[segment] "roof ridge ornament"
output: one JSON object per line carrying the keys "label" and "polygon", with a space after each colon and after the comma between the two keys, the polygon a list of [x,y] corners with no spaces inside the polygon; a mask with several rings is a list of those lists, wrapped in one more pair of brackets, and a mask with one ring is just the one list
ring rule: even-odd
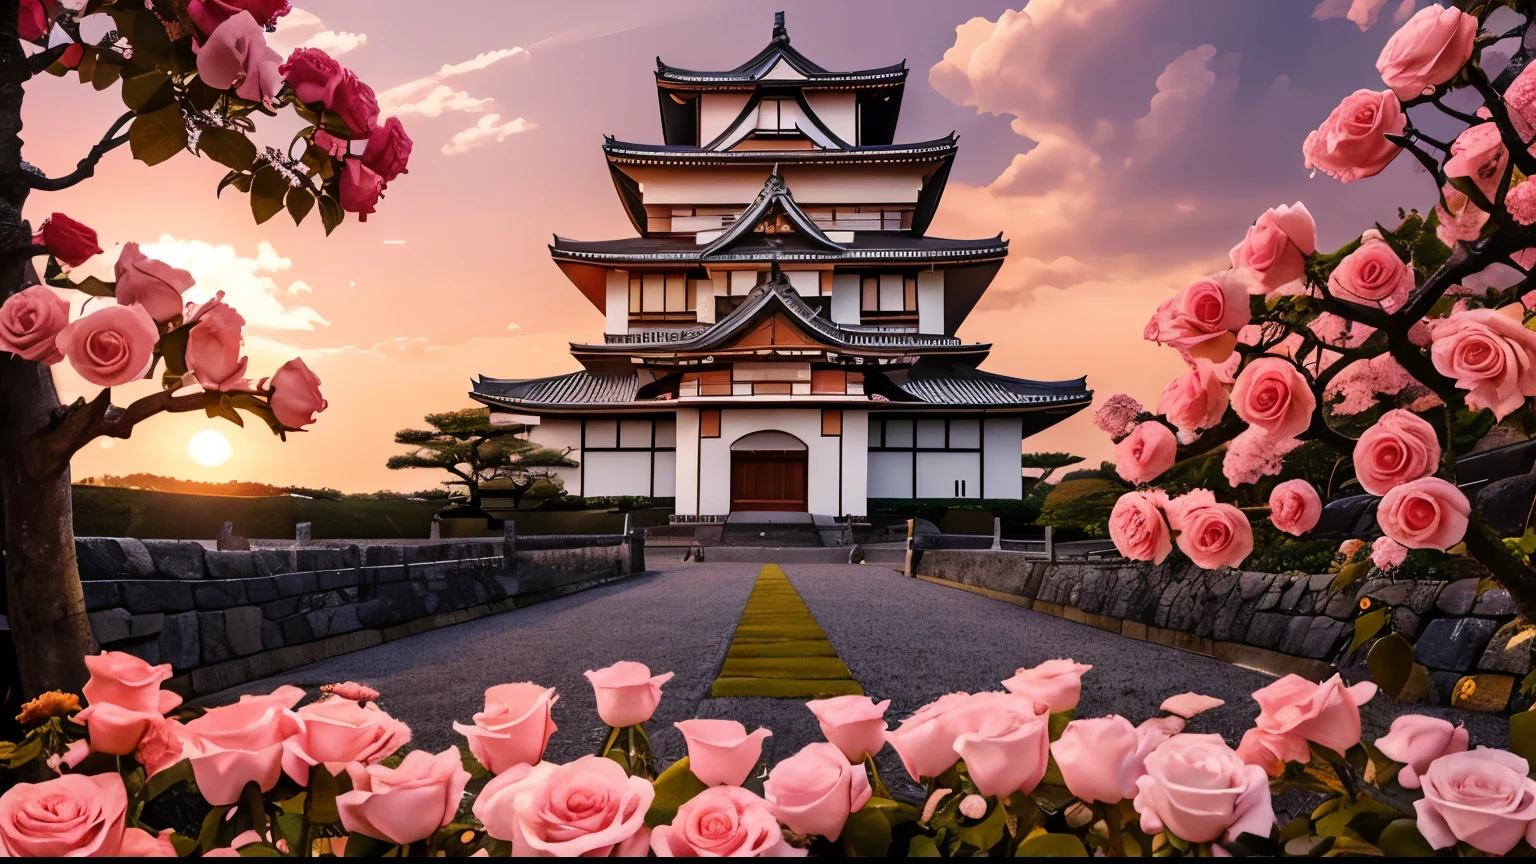
{"label": "roof ridge ornament", "polygon": [[785,13],[782,11],[777,11],[774,17],[773,41],[788,44],[790,40],[785,23]]}

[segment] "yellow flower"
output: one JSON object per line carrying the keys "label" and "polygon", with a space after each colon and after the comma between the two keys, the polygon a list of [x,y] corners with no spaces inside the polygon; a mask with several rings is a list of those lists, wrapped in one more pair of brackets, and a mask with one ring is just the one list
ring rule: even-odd
{"label": "yellow flower", "polygon": [[23,705],[20,713],[16,719],[22,726],[34,726],[54,717],[61,717],[80,711],[81,707],[78,696],[60,691],[51,691],[42,694]]}

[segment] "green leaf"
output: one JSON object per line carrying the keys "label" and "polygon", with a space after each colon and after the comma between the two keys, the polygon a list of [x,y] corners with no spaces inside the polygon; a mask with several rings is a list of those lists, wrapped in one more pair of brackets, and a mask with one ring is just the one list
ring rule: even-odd
{"label": "green leaf", "polygon": [[1339,837],[1359,819],[1363,817],[1375,817],[1385,820],[1403,819],[1404,814],[1388,805],[1367,797],[1352,799],[1334,799],[1340,803],[1328,813],[1315,821],[1315,830],[1320,836]]}
{"label": "green leaf", "polygon": [[989,850],[1002,840],[1006,830],[1006,815],[1002,806],[993,800],[990,812],[982,819],[974,825],[965,825],[966,820],[962,818],[956,829],[957,836],[963,842],[984,851]]}
{"label": "green leaf", "polygon": [[313,207],[316,200],[314,194],[307,189],[300,187],[291,187],[285,198],[286,207],[295,224],[300,225]]}
{"label": "green leaf", "polygon": [[235,171],[248,171],[254,163],[257,155],[256,145],[245,135],[232,129],[216,128],[203,129],[199,136],[197,146],[200,153]]}
{"label": "green leaf", "polygon": [[1386,856],[1396,858],[1419,857],[1434,857],[1438,854],[1418,830],[1414,819],[1399,819],[1389,824],[1381,831],[1376,844]]}
{"label": "green leaf", "polygon": [[121,76],[124,66],[99,57],[91,77],[91,84],[96,91],[102,91],[116,84]]}
{"label": "green leaf", "polygon": [[865,809],[872,809],[882,813],[893,828],[907,823],[916,821],[921,814],[917,808],[903,802],[881,797],[873,797],[865,804]]}
{"label": "green leaf", "polygon": [[157,69],[148,73],[123,80],[121,95],[125,106],[139,114],[152,113],[173,103],[175,98],[174,89],[169,76]]}
{"label": "green leaf", "polygon": [[328,181],[335,176],[334,161],[327,151],[315,145],[311,144],[306,147],[301,162],[324,181]]}
{"label": "green leaf", "polygon": [[1354,635],[1349,649],[1351,653],[1375,636],[1386,625],[1388,618],[1388,609],[1381,608],[1356,617],[1354,624]]}
{"label": "green leaf", "polygon": [[30,736],[11,751],[8,766],[11,770],[18,768],[38,758],[42,753],[42,747],[43,741],[41,736]]}
{"label": "green leaf", "polygon": [[1376,642],[1367,656],[1367,665],[1372,678],[1390,698],[1397,699],[1412,675],[1414,660],[1413,646],[1400,634],[1394,633]]}
{"label": "green leaf", "polygon": [[[171,41],[164,27],[155,14],[147,12],[141,8],[135,10],[127,3],[124,9],[114,9],[114,17],[117,21],[119,32],[127,35],[133,50],[135,64],[159,65],[171,63],[173,53]],[[132,11],[133,21],[127,21],[123,16]]]}
{"label": "green leaf", "polygon": [[322,223],[327,237],[344,219],[344,213],[339,202],[334,198],[324,194],[319,200]]}
{"label": "green leaf", "polygon": [[364,834],[354,832],[349,834],[345,848],[344,857],[382,857],[388,852],[396,848],[396,845]]}
{"label": "green leaf", "polygon": [[1492,428],[1498,422],[1490,410],[1480,410],[1474,411],[1463,408],[1455,412],[1451,419],[1449,433],[1452,452],[1458,454],[1469,452]]}
{"label": "green leaf", "polygon": [[867,805],[851,815],[843,828],[840,840],[845,850],[851,855],[858,857],[885,857],[888,853],[892,838],[892,827],[886,816],[877,809]]}
{"label": "green leaf", "polygon": [[1059,739],[1066,727],[1075,717],[1075,709],[1061,712],[1050,713],[1048,720],[1049,738],[1053,742]]}
{"label": "green leaf", "polygon": [[251,843],[239,848],[239,857],[287,857],[274,847],[265,843]]}
{"label": "green leaf", "polygon": [[330,773],[322,764],[311,768],[307,805],[311,822],[318,824],[332,824],[341,822],[335,799],[343,792],[339,777]]}
{"label": "green leaf", "polygon": [[1080,839],[1072,834],[1056,834],[1048,833],[1034,836],[1021,843],[1016,852],[1014,857],[1088,857],[1087,851]]}
{"label": "green leaf", "polygon": [[257,224],[262,224],[284,208],[284,198],[289,188],[287,180],[272,165],[268,164],[257,169],[254,174],[250,192],[252,212]]}
{"label": "green leaf", "polygon": [[665,770],[653,782],[655,796],[646,816],[646,824],[651,827],[671,823],[679,808],[708,787],[691,772],[688,757],[684,756]]}
{"label": "green leaf", "polygon": [[617,763],[625,770],[626,774],[630,773],[629,761],[624,751],[618,748],[610,748],[604,755],[609,759]]}
{"label": "green leaf", "polygon": [[178,857],[183,858],[192,857],[192,853],[198,849],[198,843],[196,839],[174,832],[168,837],[176,851]]}
{"label": "green leaf", "polygon": [[910,841],[907,852],[908,857],[943,857],[933,838],[926,835],[916,835]]}
{"label": "green leaf", "polygon": [[206,853],[219,845],[219,835],[227,823],[224,818],[226,813],[231,809],[231,805],[222,805],[211,809],[205,816],[201,824],[197,842],[200,849]]}
{"label": "green leaf", "polygon": [[183,759],[172,766],[149,777],[144,788],[144,799],[152,800],[173,786],[186,782],[192,782],[194,778],[190,761]]}
{"label": "green leaf", "polygon": [[1372,565],[1370,558],[1346,564],[1340,568],[1337,575],[1330,585],[1331,590],[1340,591],[1364,576]]}
{"label": "green leaf", "polygon": [[1536,762],[1536,712],[1525,711],[1512,715],[1509,720],[1509,750],[1531,762]]}
{"label": "green leaf", "polygon": [[129,132],[129,145],[134,158],[152,166],[166,161],[185,149],[187,142],[187,129],[179,106],[174,104],[159,110],[137,116],[132,123]]}
{"label": "green leaf", "polygon": [[[1415,269],[1422,276],[1426,276],[1439,268],[1450,256],[1451,248],[1441,241],[1435,233],[1439,223],[1438,213],[1433,211],[1425,218],[1412,247],[1412,262]],[[1455,298],[1446,297],[1442,299],[1453,302]]]}
{"label": "green leaf", "polygon": [[286,429],[277,419],[268,402],[262,397],[253,394],[241,393],[231,394],[230,402],[233,407],[257,417],[263,420],[275,434],[282,436]]}
{"label": "green leaf", "polygon": [[1449,177],[1446,178],[1448,184],[1467,197],[1471,205],[1487,213],[1491,213],[1496,210],[1495,206],[1490,202],[1482,190],[1470,176]]}
{"label": "green leaf", "polygon": [[233,185],[239,188],[242,177],[245,181],[245,188],[240,191],[248,191],[250,175],[242,173],[238,171],[230,171],[221,180],[216,188],[216,198],[221,197],[222,191],[229,186]]}
{"label": "green leaf", "polygon": [[162,388],[166,390],[175,390],[182,386],[182,379],[189,372],[185,357],[190,331],[195,324],[179,326],[161,337],[158,349],[165,362],[165,369],[162,375]]}

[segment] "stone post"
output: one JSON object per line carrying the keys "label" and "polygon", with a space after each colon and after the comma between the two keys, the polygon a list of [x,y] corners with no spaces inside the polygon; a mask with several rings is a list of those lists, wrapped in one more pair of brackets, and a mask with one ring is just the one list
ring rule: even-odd
{"label": "stone post", "polygon": [[907,523],[906,549],[904,563],[904,575],[908,577],[915,577],[915,559],[914,542],[915,520],[909,519]]}
{"label": "stone post", "polygon": [[312,542],[312,523],[308,522],[301,522],[296,524],[296,544],[301,546],[308,545]]}
{"label": "stone post", "polygon": [[431,520],[428,540],[436,541],[441,539],[441,519],[440,515],[434,515]]}
{"label": "stone post", "polygon": [[515,521],[506,518],[503,522],[503,551],[504,565],[509,575],[515,573],[516,533]]}
{"label": "stone post", "polygon": [[991,549],[995,551],[1001,549],[1001,518],[995,516],[994,520]]}
{"label": "stone post", "polygon": [[[629,569],[629,574],[641,573],[646,569],[645,558],[645,540],[644,529],[636,529],[632,531],[626,531],[625,542],[628,547]],[[626,517],[626,525],[629,518]]]}
{"label": "stone post", "polygon": [[1045,526],[1044,531],[1045,552],[1048,560],[1051,562],[1056,562],[1056,552],[1054,542],[1052,526]]}

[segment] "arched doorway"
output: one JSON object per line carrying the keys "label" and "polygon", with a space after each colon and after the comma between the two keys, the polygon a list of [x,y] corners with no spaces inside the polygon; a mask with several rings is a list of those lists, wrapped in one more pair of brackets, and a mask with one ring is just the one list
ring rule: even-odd
{"label": "arched doorway", "polygon": [[749,433],[731,444],[731,511],[806,511],[808,500],[808,470],[807,447],[799,438],[784,432],[771,430]]}

